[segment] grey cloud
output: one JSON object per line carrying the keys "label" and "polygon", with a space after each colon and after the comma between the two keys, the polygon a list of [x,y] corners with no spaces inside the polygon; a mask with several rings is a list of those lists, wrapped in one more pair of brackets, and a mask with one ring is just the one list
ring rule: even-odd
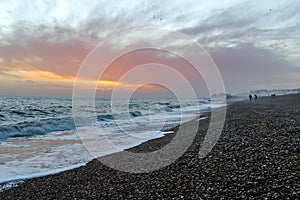
{"label": "grey cloud", "polygon": [[25,80],[24,82],[28,84],[34,84],[36,82],[33,80]]}
{"label": "grey cloud", "polygon": [[[201,16],[201,5],[198,10],[193,8],[193,4],[183,7],[172,2],[158,2],[147,1],[136,4],[130,4],[126,7],[120,8],[115,8],[99,1],[95,4],[91,5],[86,17],[78,19],[81,14],[74,12],[64,21],[57,21],[54,16],[50,24],[35,24],[30,21],[22,20],[21,7],[10,15],[19,15],[18,20],[10,27],[12,31],[8,34],[4,32],[5,27],[0,27],[0,55],[7,66],[13,65],[13,60],[19,60],[32,59],[31,64],[37,68],[50,71],[62,75],[74,75],[84,58],[92,48],[110,34],[127,28],[147,26],[170,26],[188,35],[197,40],[208,49],[220,68],[226,80],[228,87],[235,88],[240,82],[245,87],[250,84],[279,81],[287,80],[287,74],[293,71],[298,74],[299,70],[284,59],[291,50],[297,51],[298,47],[292,46],[300,42],[300,28],[299,5],[287,3],[284,7],[275,8],[268,14],[269,8],[262,12],[257,12],[251,2],[235,5],[228,9],[220,9],[212,12],[203,20]],[[50,13],[53,5],[48,4],[42,11]],[[197,25],[187,25],[192,21],[199,19]],[[275,54],[271,48],[282,50],[280,54]],[[33,59],[36,56],[41,57],[39,61]],[[282,27],[276,27],[278,23]],[[264,46],[263,42],[269,43]]]}
{"label": "grey cloud", "polygon": [[[227,88],[229,90],[237,91],[241,88],[257,89],[262,84],[268,85],[284,83],[288,80],[291,80],[290,73],[300,74],[300,68],[292,65],[292,64],[279,55],[270,50],[257,47],[250,44],[240,44],[239,46],[230,48],[226,47],[217,49],[210,53],[213,59],[219,68],[221,72]],[[296,83],[300,80],[292,80]],[[258,87],[256,88],[249,88],[251,87]]]}
{"label": "grey cloud", "polygon": [[[15,61],[27,60],[37,56],[41,58],[40,62],[34,61],[29,64],[40,69],[51,71],[61,75],[74,75],[84,58],[92,48],[100,42],[111,33],[121,30],[125,28],[141,26],[147,24],[148,20],[152,20],[152,12],[149,11],[158,7],[156,4],[147,4],[139,8],[140,4],[129,8],[123,12],[112,13],[112,8],[103,3],[97,2],[83,21],[79,21],[75,27],[71,22],[76,16],[74,12],[69,22],[53,20],[50,24],[35,24],[31,21],[23,20],[16,21],[10,28],[12,31],[6,35],[4,30],[0,29],[1,44],[0,47],[0,54],[5,66],[13,66]],[[49,10],[51,6],[47,6],[44,10]]]}
{"label": "grey cloud", "polygon": [[199,20],[198,24],[193,26],[180,29],[178,30],[189,35],[196,37],[201,44],[205,46],[228,45],[236,44],[247,41],[248,42],[258,43],[276,40],[279,43],[285,43],[287,39],[291,39],[295,40],[299,39],[300,33],[299,27],[300,23],[300,15],[297,11],[300,7],[299,5],[293,5],[289,4],[284,7],[279,7],[273,10],[269,16],[265,14],[270,10],[267,7],[265,12],[255,10],[255,7],[250,2],[246,3],[235,5],[228,9],[224,10],[217,10],[214,12],[204,20]]}

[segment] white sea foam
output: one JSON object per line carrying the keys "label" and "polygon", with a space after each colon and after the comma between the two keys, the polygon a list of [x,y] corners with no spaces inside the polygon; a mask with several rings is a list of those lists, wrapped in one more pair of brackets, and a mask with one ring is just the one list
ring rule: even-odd
{"label": "white sea foam", "polygon": [[[123,150],[140,144],[150,139],[161,137],[168,132],[158,131],[161,130],[166,130],[179,124],[182,119],[183,122],[197,118],[202,110],[206,110],[210,107],[216,107],[225,105],[221,103],[214,105],[207,101],[203,101],[200,107],[195,106],[195,102],[187,102],[181,109],[177,102],[173,102],[169,100],[161,101],[138,101],[130,105],[131,111],[129,115],[121,112],[116,115],[111,114],[109,108],[110,101],[99,100],[96,107],[97,113],[88,107],[82,107],[82,111],[88,113],[97,119],[97,123],[90,126],[79,127],[80,131],[87,134],[78,136],[71,117],[70,100],[52,99],[43,100],[39,99],[23,99],[23,104],[18,103],[19,99],[2,99],[5,103],[10,102],[11,105],[4,108],[0,113],[6,119],[0,122],[0,183],[4,189],[14,185],[19,181],[61,172],[67,170],[82,166],[94,158]],[[85,145],[97,148],[93,150],[93,155],[87,150]],[[21,112],[11,112],[12,108]]]}

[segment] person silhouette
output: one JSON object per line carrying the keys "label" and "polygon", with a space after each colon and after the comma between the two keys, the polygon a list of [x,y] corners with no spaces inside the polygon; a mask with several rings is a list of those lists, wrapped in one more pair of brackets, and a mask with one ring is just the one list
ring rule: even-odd
{"label": "person silhouette", "polygon": [[258,98],[256,94],[254,95],[255,101],[257,101],[257,97]]}
{"label": "person silhouette", "polygon": [[250,93],[249,98],[249,100],[252,101],[252,95]]}

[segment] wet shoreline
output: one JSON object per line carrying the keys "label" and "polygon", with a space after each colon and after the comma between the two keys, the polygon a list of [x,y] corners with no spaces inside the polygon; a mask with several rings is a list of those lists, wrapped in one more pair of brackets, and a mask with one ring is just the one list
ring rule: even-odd
{"label": "wet shoreline", "polygon": [[[228,106],[226,121],[221,137],[211,152],[203,159],[199,159],[198,152],[210,119],[200,120],[198,133],[193,143],[184,154],[172,164],[160,170],[142,174],[132,174],[111,169],[95,159],[90,162],[85,166],[57,174],[25,181],[23,184],[0,193],[0,199],[85,199],[89,198],[116,199],[155,199],[159,198],[174,199],[224,198],[228,199],[245,198],[259,199],[266,198],[299,198],[300,192],[299,178],[300,126],[300,95],[287,95],[274,98],[266,97],[251,102],[247,101],[238,102]],[[148,152],[156,150],[169,143],[175,135],[177,128],[173,128],[175,134],[168,134],[161,138],[151,140],[128,150],[132,152]]]}

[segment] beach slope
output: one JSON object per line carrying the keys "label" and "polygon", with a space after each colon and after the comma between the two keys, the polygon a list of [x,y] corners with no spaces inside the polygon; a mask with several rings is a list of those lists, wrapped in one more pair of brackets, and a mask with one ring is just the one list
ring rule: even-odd
{"label": "beach slope", "polygon": [[[246,101],[238,102],[228,106],[226,121],[221,137],[211,152],[204,158],[200,159],[197,154],[207,127],[208,119],[200,121],[199,130],[193,143],[183,156],[178,159],[172,164],[158,171],[145,174],[132,174],[114,170],[102,164],[98,160],[94,160],[82,167],[61,173],[26,181],[18,186],[4,191],[0,193],[0,199],[107,199],[187,199],[214,198],[221,199],[254,198],[261,199],[265,198],[278,199],[286,198],[297,199],[300,195],[300,161],[299,157],[300,147],[300,95],[287,95],[274,98],[264,97],[252,102]],[[152,151],[166,145],[175,135],[169,134],[164,137],[146,142],[130,150],[134,152],[143,152]]]}

